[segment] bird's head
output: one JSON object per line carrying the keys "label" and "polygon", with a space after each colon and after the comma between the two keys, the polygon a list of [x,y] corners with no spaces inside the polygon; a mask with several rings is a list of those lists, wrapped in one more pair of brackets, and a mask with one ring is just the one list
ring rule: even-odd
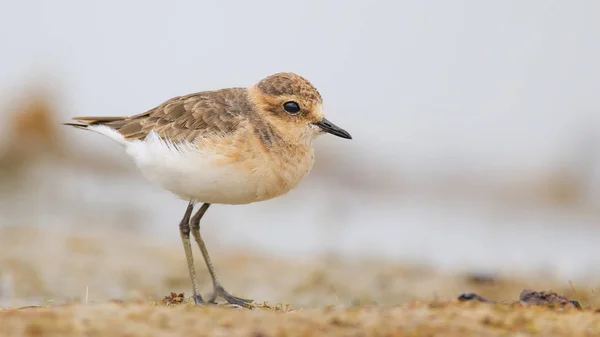
{"label": "bird's head", "polygon": [[273,125],[285,138],[305,143],[309,143],[320,134],[329,133],[347,139],[353,138],[348,132],[329,121],[324,117],[322,97],[316,88],[306,79],[293,73],[277,73],[263,79],[249,88],[250,99],[257,108],[259,114]]}

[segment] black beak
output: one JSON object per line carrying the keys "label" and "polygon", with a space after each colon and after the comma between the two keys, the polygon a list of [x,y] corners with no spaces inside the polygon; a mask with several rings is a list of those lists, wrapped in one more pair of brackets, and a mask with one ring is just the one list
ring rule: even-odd
{"label": "black beak", "polygon": [[347,139],[352,139],[351,135],[346,131],[340,128],[326,119],[324,118],[320,121],[313,124],[319,127],[324,131],[331,134]]}

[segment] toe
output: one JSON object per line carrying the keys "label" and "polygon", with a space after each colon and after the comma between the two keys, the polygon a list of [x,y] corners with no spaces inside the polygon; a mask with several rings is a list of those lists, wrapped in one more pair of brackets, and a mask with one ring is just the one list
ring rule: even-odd
{"label": "toe", "polygon": [[222,286],[218,285],[214,288],[214,292],[209,301],[209,302],[214,303],[217,297],[221,297],[225,299],[228,304],[236,305],[248,308],[250,308],[253,300],[236,297],[227,292]]}
{"label": "toe", "polygon": [[193,296],[194,301],[196,305],[202,305],[206,304],[202,297],[200,296],[202,295],[197,294]]}
{"label": "toe", "polygon": [[239,298],[237,297],[232,296],[230,297],[225,297],[226,301],[230,304],[238,305],[244,307],[251,307],[251,305],[253,301],[248,299]]}

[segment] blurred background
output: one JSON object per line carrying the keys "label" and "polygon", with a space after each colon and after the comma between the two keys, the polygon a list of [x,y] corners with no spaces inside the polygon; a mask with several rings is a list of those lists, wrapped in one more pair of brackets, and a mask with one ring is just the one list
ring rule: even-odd
{"label": "blurred background", "polygon": [[[579,291],[594,291],[600,273],[600,78],[599,1],[334,1],[117,1],[33,0],[13,2],[0,1],[0,288],[0,306],[81,299],[100,301],[112,298],[163,296],[170,291],[191,291],[177,226],[187,204],[144,179],[121,148],[102,136],[61,126],[73,116],[133,115],[147,110],[174,96],[225,87],[247,86],[274,72],[291,71],[308,78],[324,96],[327,118],[352,133],[353,141],[324,136],[316,140],[316,167],[300,187],[284,197],[252,205],[211,207],[201,228],[224,284],[229,291],[259,300],[311,305],[451,297],[474,286],[455,275],[507,275],[532,288],[549,280],[566,287],[570,279]],[[197,249],[196,260],[206,290],[211,287]]]}

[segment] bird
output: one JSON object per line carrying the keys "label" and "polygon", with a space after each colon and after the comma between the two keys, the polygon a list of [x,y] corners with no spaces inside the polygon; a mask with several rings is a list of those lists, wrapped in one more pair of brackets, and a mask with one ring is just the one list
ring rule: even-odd
{"label": "bird", "polygon": [[[304,77],[292,72],[280,72],[265,77],[250,85],[203,91],[171,98],[145,112],[127,117],[73,117],[71,122],[62,124],[101,134],[122,146],[145,178],[189,203],[178,225],[192,286],[193,300],[196,305],[215,303],[217,298],[223,298],[228,304],[251,308],[253,300],[234,296],[225,290],[216,273],[200,231],[200,220],[212,204],[240,205],[269,200],[287,193],[299,185],[312,169],[314,161],[313,141],[319,136],[326,133],[347,139],[353,139],[350,134],[324,117],[323,98],[316,87]],[[190,236],[190,232],[198,245],[212,280],[213,292],[207,300],[202,297],[194,266]],[[202,204],[194,215],[193,210],[197,204]]]}

